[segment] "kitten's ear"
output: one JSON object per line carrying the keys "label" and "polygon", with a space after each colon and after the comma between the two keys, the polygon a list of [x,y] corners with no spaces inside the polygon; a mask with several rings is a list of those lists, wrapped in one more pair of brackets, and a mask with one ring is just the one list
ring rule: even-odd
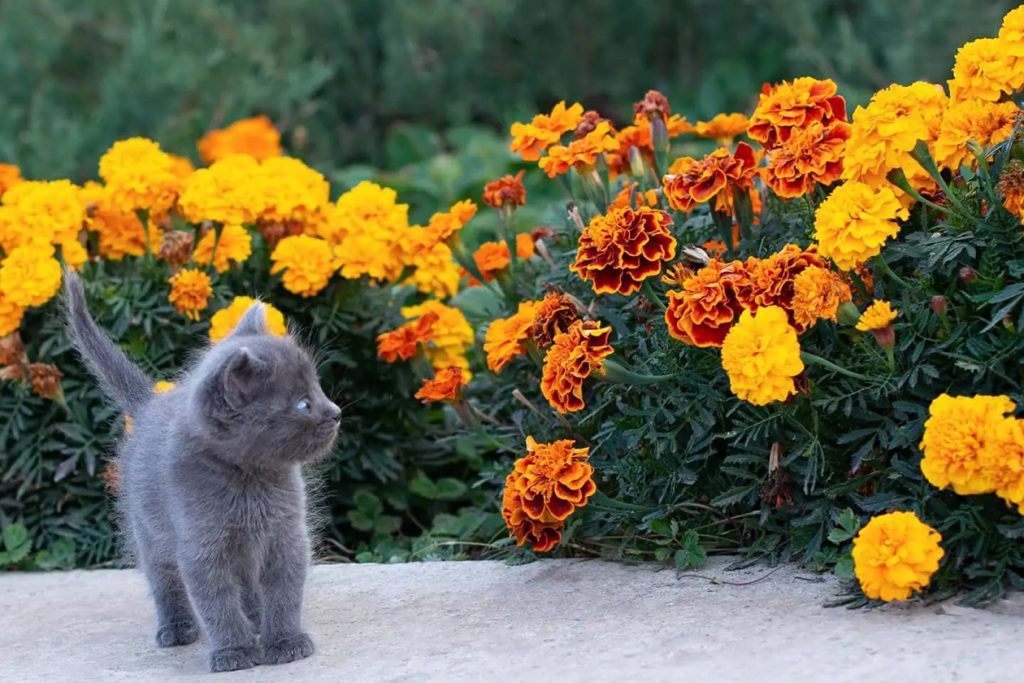
{"label": "kitten's ear", "polygon": [[252,401],[270,374],[271,369],[269,365],[255,356],[251,350],[244,346],[234,351],[226,363],[222,376],[222,386],[225,400],[231,408],[237,409]]}
{"label": "kitten's ear", "polygon": [[257,335],[267,334],[266,315],[264,305],[260,302],[255,302],[248,308],[239,321],[232,332],[232,336]]}

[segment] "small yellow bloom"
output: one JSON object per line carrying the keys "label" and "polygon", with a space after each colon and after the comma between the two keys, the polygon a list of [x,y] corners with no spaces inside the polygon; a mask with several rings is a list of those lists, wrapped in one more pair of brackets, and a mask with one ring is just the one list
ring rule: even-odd
{"label": "small yellow bloom", "polygon": [[13,302],[0,287],[0,337],[6,336],[16,331],[20,326],[24,314],[25,308]]}
{"label": "small yellow bloom", "polygon": [[306,235],[296,235],[284,238],[277,245],[271,255],[272,265],[270,273],[275,274],[284,271],[282,279],[285,288],[294,293],[304,297],[314,296],[326,286],[335,270],[334,254],[326,241]]}
{"label": "small yellow bloom", "polygon": [[474,342],[474,332],[461,310],[434,300],[428,300],[421,304],[402,308],[401,313],[407,320],[414,320],[429,313],[436,314],[437,318],[431,326],[431,337],[426,343],[426,356],[435,370],[442,370],[452,366],[461,368],[467,382],[471,378],[468,372],[469,364],[465,354]]}
{"label": "small yellow bloom", "polygon": [[153,392],[158,394],[162,393],[166,393],[170,391],[176,387],[175,383],[173,382],[163,380],[159,380],[154,383],[153,388]]}
{"label": "small yellow bloom", "polygon": [[210,278],[205,272],[193,269],[182,269],[168,280],[171,285],[171,291],[168,298],[178,311],[193,320],[199,320],[199,312],[207,307],[209,299],[212,295],[212,286]]}
{"label": "small yellow bloom", "polygon": [[764,405],[787,398],[796,392],[794,379],[804,368],[796,332],[790,325],[785,310],[775,306],[767,306],[758,309],[756,313],[744,310],[739,319],[726,336],[722,346],[722,365],[729,377],[731,391],[740,398],[756,405]]}
{"label": "small yellow bloom", "polygon": [[857,181],[849,181],[836,188],[818,208],[815,217],[815,235],[821,255],[829,258],[842,270],[852,270],[880,252],[886,240],[895,237],[900,229],[896,219],[906,219],[909,211],[902,207],[893,190],[887,187],[873,187]]}
{"label": "small yellow bloom", "polygon": [[856,325],[856,329],[863,332],[882,330],[891,325],[898,315],[899,311],[892,308],[888,301],[880,300],[875,300],[862,314]]}
{"label": "small yellow bloom", "polygon": [[62,276],[60,264],[54,257],[54,248],[49,245],[41,246],[28,245],[14,248],[0,264],[0,290],[11,303],[25,308],[43,305],[53,297],[60,287]]}
{"label": "small yellow bloom", "polygon": [[[214,267],[217,273],[222,273],[229,269],[231,262],[238,263],[244,262],[252,253],[252,239],[250,234],[244,227],[237,225],[226,225],[220,232],[220,236],[218,241],[215,229],[209,230],[202,238],[196,246],[193,256],[195,262],[201,264],[210,264],[211,258],[215,260]],[[212,252],[216,240],[216,253]]]}
{"label": "small yellow bloom", "polygon": [[892,512],[874,517],[854,538],[852,553],[856,575],[866,596],[872,599],[888,601],[907,599],[916,591],[928,585],[933,574],[937,571],[944,552],[940,545],[941,535],[911,512]]}
{"label": "small yellow bloom", "polygon": [[181,190],[181,179],[175,171],[176,163],[158,144],[146,138],[137,137],[116,142],[101,158],[99,164],[99,173],[110,191],[110,200],[114,207],[124,212],[144,210],[154,214],[162,214],[172,206]]}
{"label": "small yellow bloom", "polygon": [[[210,339],[215,343],[227,337],[234,329],[243,316],[253,304],[258,303],[255,299],[245,296],[236,296],[228,306],[214,313],[211,318]],[[268,332],[273,335],[282,336],[287,332],[284,317],[280,310],[268,303],[262,302]]]}

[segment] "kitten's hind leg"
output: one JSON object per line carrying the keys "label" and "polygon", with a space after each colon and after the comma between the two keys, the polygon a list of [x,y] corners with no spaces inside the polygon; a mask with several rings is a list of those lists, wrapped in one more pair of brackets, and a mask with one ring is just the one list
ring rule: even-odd
{"label": "kitten's hind leg", "polygon": [[151,587],[157,611],[157,625],[156,642],[159,647],[169,647],[187,645],[195,642],[199,636],[199,629],[177,566],[173,564],[153,565],[144,566]]}
{"label": "kitten's hind leg", "polygon": [[261,660],[263,664],[281,664],[309,657],[315,650],[311,637],[301,629],[301,610],[304,586],[310,555],[310,547],[304,529],[290,530],[280,533],[270,544],[262,574],[265,600],[261,633],[263,652]]}

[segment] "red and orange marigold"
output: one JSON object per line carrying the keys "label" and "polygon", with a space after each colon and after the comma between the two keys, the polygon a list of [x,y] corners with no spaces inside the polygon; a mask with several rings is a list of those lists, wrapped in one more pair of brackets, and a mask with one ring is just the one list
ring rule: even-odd
{"label": "red and orange marigold", "polygon": [[572,440],[562,440],[547,444],[537,443],[530,435],[526,440],[527,454],[515,462],[512,470],[506,479],[503,495],[503,515],[511,537],[515,538],[518,545],[530,544],[535,551],[546,552],[560,541],[565,520],[579,508],[585,507],[597,489],[593,479],[594,468],[588,461],[589,448],[577,448]]}
{"label": "red and orange marigold", "polygon": [[494,320],[487,330],[483,347],[487,357],[487,365],[492,372],[499,373],[517,357],[525,353],[523,345],[530,337],[530,333],[533,326],[538,302],[528,301],[519,304],[517,312],[511,316]]}
{"label": "red and orange marigold", "polygon": [[807,328],[802,324],[798,324],[793,315],[793,303],[796,277],[805,270],[812,267],[827,268],[827,262],[818,254],[815,246],[803,249],[794,244],[787,244],[780,251],[762,259],[750,257],[744,266],[749,279],[739,288],[739,297],[744,306],[753,311],[765,306],[778,306],[786,311],[792,324],[799,334]]}
{"label": "red and orange marigold", "polygon": [[591,282],[596,293],[616,293],[628,295],[639,290],[644,279],[661,273],[663,263],[675,257],[677,242],[669,230],[672,220],[669,214],[661,210],[643,207],[636,210],[626,207],[612,209],[606,215],[594,217],[581,234],[575,261],[569,268],[583,279]]}
{"label": "red and orange marigold", "polygon": [[526,190],[522,183],[525,170],[520,170],[515,176],[506,175],[496,180],[486,183],[483,194],[483,202],[494,208],[500,209],[507,206],[511,208],[524,205],[526,201]]}
{"label": "red and orange marigold", "polygon": [[396,329],[377,336],[378,356],[388,362],[394,363],[398,360],[408,360],[416,355],[421,344],[425,344],[433,339],[433,327],[439,318],[437,312],[427,312],[417,319],[406,323]]}
{"label": "red and orange marigold", "polygon": [[700,347],[720,347],[729,331],[736,317],[744,308],[739,297],[739,291],[749,288],[748,277],[744,264],[740,261],[724,262],[714,259],[685,280],[681,291],[669,291],[665,320],[671,336],[685,343]]}
{"label": "red and orange marigold", "polygon": [[416,392],[415,397],[425,403],[439,401],[458,401],[461,397],[461,389],[467,382],[463,375],[462,369],[456,366],[452,366],[437,371],[433,378],[425,379],[421,388]]}
{"label": "red and orange marigold", "polygon": [[812,192],[817,184],[828,185],[839,179],[843,170],[843,158],[846,142],[850,136],[850,124],[838,121],[826,127],[816,120],[804,127],[791,129],[788,139],[769,153],[769,163],[762,173],[766,184],[779,196],[785,198],[799,197]]}
{"label": "red and orange marigold", "polygon": [[546,348],[553,344],[556,336],[567,331],[571,325],[579,319],[579,313],[577,307],[569,297],[563,293],[553,292],[547,295],[538,303],[534,313],[534,319],[530,335],[540,347]]}
{"label": "red and orange marigold", "polygon": [[691,211],[696,205],[714,199],[713,209],[717,211],[728,212],[731,205],[731,194],[733,190],[748,191],[753,188],[753,181],[757,171],[758,156],[750,145],[741,141],[733,154],[723,147],[711,153],[701,160],[690,157],[679,158],[673,163],[663,181],[664,193],[671,207],[681,211]]}
{"label": "red and orange marigold", "polygon": [[556,335],[554,343],[545,356],[541,385],[542,393],[554,409],[561,413],[581,411],[585,406],[582,393],[584,380],[592,374],[602,369],[603,359],[614,352],[609,342],[611,327],[602,327],[598,321],[575,321],[566,332]]}
{"label": "red and orange marigold", "polygon": [[812,122],[820,123],[826,128],[836,121],[846,121],[846,107],[844,98],[836,94],[838,88],[831,79],[820,80],[809,77],[802,77],[791,81],[784,81],[775,85],[764,84],[755,112],[751,115],[747,133],[749,137],[760,142],[768,150],[788,140],[794,130],[808,127]]}

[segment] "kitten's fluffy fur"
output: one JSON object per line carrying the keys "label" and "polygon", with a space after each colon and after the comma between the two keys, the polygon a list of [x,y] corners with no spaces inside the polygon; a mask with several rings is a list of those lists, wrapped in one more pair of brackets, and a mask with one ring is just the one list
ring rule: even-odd
{"label": "kitten's fluffy fur", "polygon": [[133,421],[133,430],[119,443],[120,512],[136,558],[148,579],[157,611],[157,644],[164,647],[192,643],[198,638],[197,614],[209,637],[211,671],[224,671],[292,661],[313,654],[313,643],[299,624],[303,587],[310,556],[301,465],[327,454],[337,434],[341,410],[323,394],[310,356],[289,336],[277,337],[266,333],[262,304],[249,308],[231,336],[209,349],[169,393],[153,394],[153,382],[98,329],[87,310],[82,281],[71,272],[66,274],[66,311],[73,340],[89,369]]}

